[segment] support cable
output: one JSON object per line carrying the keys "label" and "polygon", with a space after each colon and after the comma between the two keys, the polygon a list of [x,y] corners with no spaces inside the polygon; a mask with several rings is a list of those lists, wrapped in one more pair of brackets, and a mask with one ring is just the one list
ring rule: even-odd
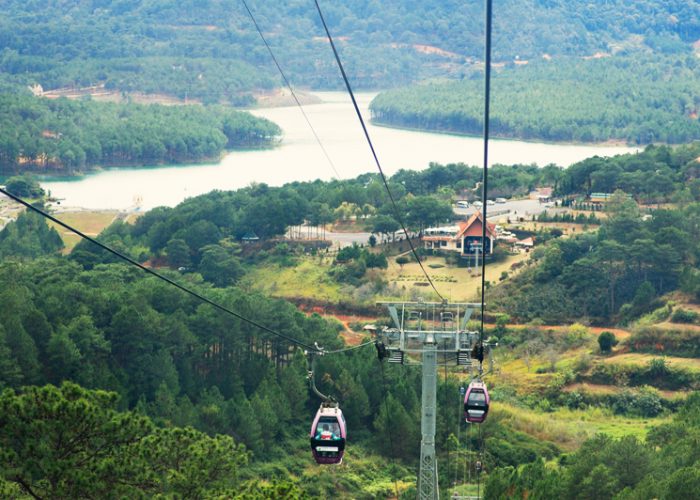
{"label": "support cable", "polygon": [[[305,349],[309,352],[320,352],[318,347],[309,345],[299,340],[274,330],[242,315],[208,298],[143,265],[132,258],[104,244],[56,218],[3,188],[0,188],[1,193],[34,212],[68,230],[119,258],[149,274],[163,281],[225,313],[235,317],[242,321],[263,331],[288,341]],[[371,341],[360,345],[328,352],[325,354],[335,354],[364,347],[375,342]]]}
{"label": "support cable", "polygon": [[378,169],[383,183],[390,199],[395,216],[406,236],[413,255],[434,291],[441,300],[446,300],[439,292],[425,269],[409,236],[409,234],[402,220],[397,204],[389,187],[387,179],[382,168],[367,128],[361,113],[346,73],[319,4],[318,0],[314,0],[319,15],[339,68],[347,90],[351,99],[376,165]]}
{"label": "support cable", "polygon": [[340,176],[336,167],[306,113],[293,88],[282,68],[257,22],[257,21],[247,3],[246,0],[241,0],[258,33],[269,53],[283,80],[302,114],[312,133],[324,154],[329,164],[334,172],[337,179],[340,180]]}
{"label": "support cable", "polygon": [[483,470],[483,440],[482,436],[481,425],[478,425],[478,447],[479,447],[477,467],[476,473],[477,477],[477,498],[481,498],[480,486],[480,482],[481,474]]}
{"label": "support cable", "polygon": [[[463,396],[461,391],[459,391],[460,397],[458,400],[458,411],[457,428],[458,432],[457,436],[458,448],[457,460],[454,477],[455,486],[459,479],[459,466],[460,468],[459,459],[459,451],[461,447],[461,430],[463,418]],[[465,458],[465,464],[466,462],[466,456]]]}
{"label": "support cable", "polygon": [[350,351],[362,348],[367,346],[376,344],[377,340],[371,340],[357,345],[330,351],[324,351],[324,354],[327,355],[347,352]]}
{"label": "support cable", "polygon": [[[383,387],[385,411],[388,419],[390,418],[390,414],[387,397],[388,394],[386,380],[384,370],[384,365],[380,360],[380,365]],[[397,456],[396,455],[392,430],[390,426],[388,433],[389,437],[391,452],[393,457]],[[398,483],[394,473],[393,475],[393,479],[395,490],[396,499],[400,499]]]}
{"label": "support cable", "polygon": [[[448,377],[447,362],[446,357],[447,359],[447,352],[443,353],[444,365],[444,384],[445,388],[449,390]],[[448,490],[451,484],[450,456],[450,451],[449,442],[448,440],[447,455],[447,466],[448,488]],[[448,438],[449,440],[449,433]]]}
{"label": "support cable", "polygon": [[484,327],[485,305],[485,276],[486,264],[485,253],[487,226],[488,165],[490,112],[491,56],[492,9],[492,0],[486,0],[485,25],[485,67],[484,96],[483,155],[482,202],[483,217],[482,226],[482,262],[481,285],[481,321],[479,355],[479,371],[481,375],[483,367]]}

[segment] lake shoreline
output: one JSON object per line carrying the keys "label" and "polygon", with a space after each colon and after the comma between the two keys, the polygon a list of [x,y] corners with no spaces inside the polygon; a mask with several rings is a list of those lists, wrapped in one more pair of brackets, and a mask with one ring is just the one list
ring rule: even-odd
{"label": "lake shoreline", "polygon": [[[227,151],[221,158],[209,163],[116,167],[107,167],[77,176],[68,177],[49,172],[40,177],[40,184],[65,206],[93,209],[125,209],[139,206],[144,211],[159,206],[175,206],[186,199],[216,190],[235,190],[257,184],[265,184],[272,187],[294,182],[329,181],[333,179],[351,179],[377,170],[365,138],[347,94],[342,92],[319,92],[314,94],[323,102],[303,107],[327,153],[323,153],[298,107],[287,106],[251,109],[253,114],[278,124],[282,130],[281,140],[268,149]],[[423,171],[433,163],[443,164],[460,163],[478,165],[483,161],[483,145],[481,139],[437,133],[401,130],[366,124],[386,175],[390,176],[401,170]],[[491,163],[504,165],[529,164],[541,166],[556,164],[565,167],[593,156],[606,156],[634,152],[633,148],[595,147],[493,140],[490,150]],[[369,103],[376,94],[367,92],[356,96],[363,115],[369,118]]]}
{"label": "lake shoreline", "polygon": [[[632,148],[639,147],[644,147],[647,145],[637,145],[628,143],[623,140],[611,139],[601,142],[561,141],[549,141],[542,139],[527,139],[515,137],[490,134],[490,140],[496,140],[505,142],[509,141],[514,142],[563,146],[606,147],[628,147]],[[417,132],[478,139],[482,138],[482,135],[477,134],[463,133],[457,131],[453,131],[437,129],[426,129],[418,127],[414,127],[390,124],[372,119],[369,121],[377,127]],[[663,145],[673,146],[668,143]]]}

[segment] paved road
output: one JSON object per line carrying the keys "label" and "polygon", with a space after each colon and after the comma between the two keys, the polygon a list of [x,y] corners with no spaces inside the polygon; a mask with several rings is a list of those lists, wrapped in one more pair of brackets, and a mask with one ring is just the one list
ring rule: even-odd
{"label": "paved road", "polygon": [[354,243],[361,244],[367,244],[371,233],[366,232],[350,233],[326,232],[325,234],[327,239],[334,242],[337,245],[341,247],[350,246]]}
{"label": "paved road", "polygon": [[[487,217],[493,221],[505,217],[523,217],[530,219],[533,214],[538,214],[549,208],[536,200],[524,199],[511,201],[501,204],[489,205],[487,209]],[[352,245],[353,243],[366,245],[371,234],[368,232],[348,233],[344,232],[325,232],[326,240],[332,241],[334,245],[341,248]],[[475,212],[476,208],[470,207],[465,209],[453,207],[454,214],[463,215],[466,219]],[[381,241],[381,235],[376,235],[379,243]]]}
{"label": "paved road", "polygon": [[[515,217],[524,217],[529,218],[534,214],[538,214],[549,208],[535,200],[524,199],[505,202],[507,203],[490,205],[487,208],[487,216],[490,220],[508,216]],[[477,209],[473,207],[465,208],[459,208],[453,207],[454,213],[467,216],[471,216]]]}

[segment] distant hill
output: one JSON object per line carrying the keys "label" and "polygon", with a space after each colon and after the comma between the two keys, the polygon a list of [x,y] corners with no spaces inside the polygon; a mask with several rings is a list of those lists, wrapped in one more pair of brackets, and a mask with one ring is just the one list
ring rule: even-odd
{"label": "distant hill", "polygon": [[[42,85],[44,89],[105,84],[107,89],[160,93],[205,101],[250,102],[250,90],[277,86],[280,81],[241,3],[212,0],[169,2],[161,0],[88,0],[80,2],[7,0],[4,4],[0,28],[0,67],[5,83]],[[458,2],[454,0],[398,0],[391,2],[350,0],[343,2],[321,2],[355,85],[360,88],[385,88],[432,76],[458,76],[483,54],[483,2]],[[500,61],[550,56],[627,52],[641,50],[663,53],[688,53],[700,36],[700,5],[691,0],[609,0],[601,3],[578,0],[534,0],[527,2],[504,0],[496,3],[494,17],[494,56]],[[281,0],[273,2],[251,1],[250,6],[294,84],[318,88],[337,88],[340,80],[312,3]]]}
{"label": "distant hill", "polygon": [[[636,144],[662,142],[678,144],[700,139],[699,102],[696,91],[700,86],[700,68],[697,57],[690,55],[632,55],[586,59],[578,57],[561,58],[556,61],[536,60],[496,67],[492,77],[491,131],[494,136],[532,140],[594,142],[613,140]],[[475,135],[481,134],[483,126],[483,69],[474,72],[466,79],[413,85],[380,93],[370,105],[374,122],[388,125]]]}

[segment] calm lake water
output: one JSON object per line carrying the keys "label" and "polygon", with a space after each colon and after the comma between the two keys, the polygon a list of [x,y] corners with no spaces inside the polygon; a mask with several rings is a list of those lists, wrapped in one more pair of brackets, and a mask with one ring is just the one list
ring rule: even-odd
{"label": "calm lake water", "polygon": [[[255,110],[254,114],[274,121],[284,130],[281,146],[271,150],[228,153],[219,163],[190,166],[165,166],[107,170],[75,179],[47,179],[40,184],[54,196],[63,200],[62,206],[96,209],[132,209],[138,199],[144,211],[160,205],[174,206],[185,199],[217,189],[228,190],[240,188],[255,182],[278,186],[291,181],[329,180],[337,176],[296,106]],[[390,175],[401,169],[421,170],[427,168],[430,162],[448,163],[461,162],[471,165],[481,165],[483,152],[482,140],[474,138],[394,129],[367,125],[385,174]],[[362,173],[376,172],[376,167],[347,94],[338,92],[317,93],[324,103],[305,106],[305,111],[333,162],[340,178],[352,178]],[[491,140],[490,145],[490,162],[506,164],[536,164],[541,166],[551,163],[566,166],[594,155],[605,156],[634,152],[635,148],[600,146],[562,145],[500,140]],[[357,95],[365,120],[369,121],[368,105],[375,94],[366,93]]]}

